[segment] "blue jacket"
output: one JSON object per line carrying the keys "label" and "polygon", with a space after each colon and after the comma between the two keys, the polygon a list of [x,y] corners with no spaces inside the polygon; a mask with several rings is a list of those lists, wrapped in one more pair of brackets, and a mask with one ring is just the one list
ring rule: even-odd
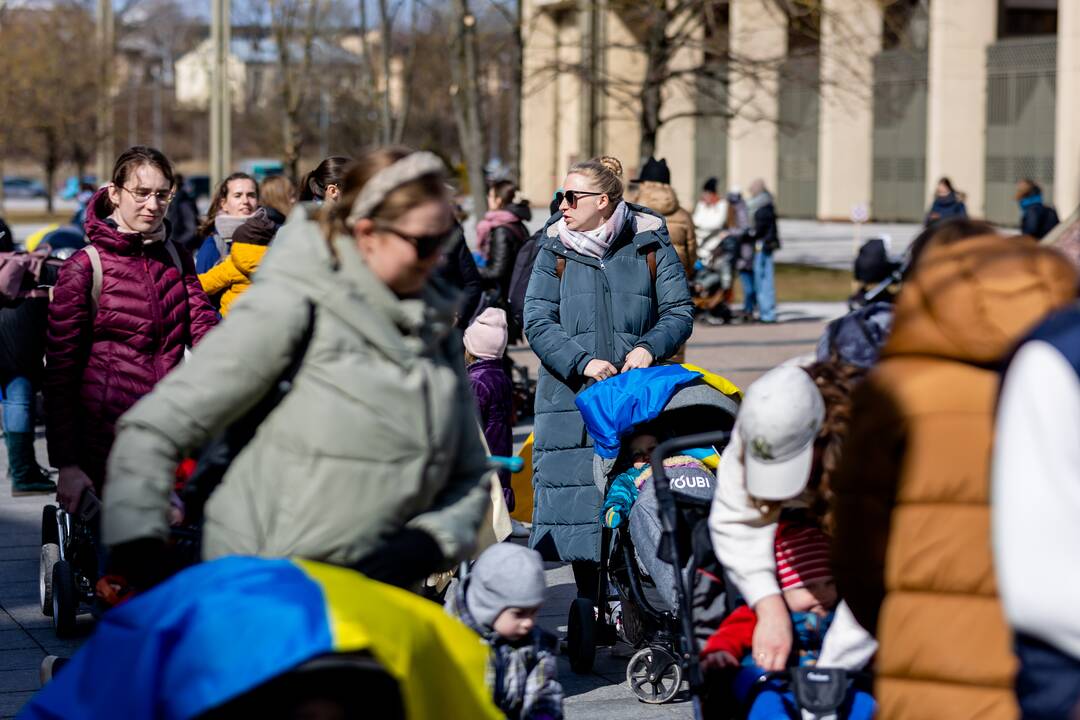
{"label": "blue jacket", "polygon": [[[594,560],[599,559],[601,491],[593,481],[591,443],[574,400],[587,383],[583,372],[590,359],[602,358],[620,368],[630,350],[638,346],[648,349],[657,362],[671,356],[689,338],[693,325],[693,308],[683,267],[667,236],[662,218],[633,204],[627,225],[600,261],[566,249],[558,238],[556,226],[550,219],[539,241],[540,250],[534,265],[525,299],[525,333],[532,349],[541,361],[535,404],[534,487],[534,526],[530,544],[549,559]],[[656,252],[657,275],[654,288],[646,257],[651,250]],[[556,257],[567,260],[561,279],[556,274]]]}
{"label": "blue jacket", "polygon": [[1040,240],[1058,224],[1059,220],[1057,213],[1053,207],[1045,205],[1041,193],[1023,198],[1019,202],[1021,213],[1021,234],[1030,236]]}
{"label": "blue jacket", "polygon": [[640,468],[632,467],[621,473],[614,479],[605,499],[602,515],[602,519],[606,527],[617,528],[629,515],[630,511],[638,496],[639,490],[636,482],[647,466]]}
{"label": "blue jacket", "polygon": [[926,217],[924,225],[929,226],[940,221],[958,217],[963,218],[967,217],[966,205],[957,197],[955,193],[950,193],[943,197],[935,196],[931,207]]}
{"label": "blue jacket", "polygon": [[215,233],[205,238],[205,239],[195,255],[195,265],[196,273],[203,274],[222,262],[225,256],[222,252],[221,247],[225,243]]}

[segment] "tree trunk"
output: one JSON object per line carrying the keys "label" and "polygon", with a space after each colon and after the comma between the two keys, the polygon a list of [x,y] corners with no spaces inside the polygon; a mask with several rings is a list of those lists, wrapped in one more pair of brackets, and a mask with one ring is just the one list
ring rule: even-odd
{"label": "tree trunk", "polygon": [[523,22],[522,8],[523,0],[515,0],[517,21],[511,30],[511,49],[510,68],[508,134],[508,162],[514,175],[520,184],[521,129],[523,82],[523,41],[521,29]]}
{"label": "tree trunk", "polygon": [[452,96],[457,106],[455,112],[463,154],[465,159],[473,205],[473,217],[479,219],[486,210],[486,190],[484,178],[484,152],[479,105],[475,29],[475,18],[469,11],[468,0],[454,0],[454,54],[453,63],[456,68],[455,88],[452,88]]}
{"label": "tree trunk", "polygon": [[645,77],[641,91],[640,139],[639,144],[639,167],[650,157],[655,156],[657,134],[662,123],[661,116],[663,101],[663,87],[667,79],[671,50],[667,33],[670,16],[663,4],[654,4],[651,21],[645,42],[647,63]]}
{"label": "tree trunk", "polygon": [[387,0],[379,0],[380,24],[380,37],[381,83],[382,87],[381,98],[381,136],[383,145],[390,145],[395,134],[391,97],[391,56],[392,34],[391,21],[387,5]]}
{"label": "tree trunk", "polygon": [[59,154],[54,134],[50,131],[48,131],[45,138],[44,158],[46,205],[47,213],[52,214],[54,210],[54,190],[56,170],[59,162]]}
{"label": "tree trunk", "polygon": [[289,109],[285,110],[283,121],[283,139],[284,143],[283,162],[291,178],[299,179],[299,163],[302,146],[293,112]]}

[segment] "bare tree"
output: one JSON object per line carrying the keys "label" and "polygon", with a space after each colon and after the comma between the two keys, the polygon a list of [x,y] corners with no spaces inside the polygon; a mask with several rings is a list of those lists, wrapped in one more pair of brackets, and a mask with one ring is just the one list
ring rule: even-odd
{"label": "bare tree", "polygon": [[299,177],[299,163],[304,143],[303,114],[313,69],[313,50],[325,7],[324,0],[269,0],[271,31],[277,48],[280,95],[282,110],[283,163],[292,177]]}
{"label": "bare tree", "polygon": [[452,54],[451,63],[452,81],[450,92],[456,125],[467,172],[474,217],[481,217],[486,206],[486,189],[484,175],[484,148],[480,109],[480,96],[478,86],[478,68],[475,30],[476,18],[470,11],[468,0],[453,0],[452,33]]}
{"label": "bare tree", "polygon": [[506,32],[509,43],[509,51],[507,61],[509,68],[509,104],[510,110],[508,120],[509,131],[507,160],[514,174],[520,173],[521,141],[521,123],[522,101],[524,44],[522,32],[523,19],[522,10],[522,0],[490,0],[492,6],[507,24]]}
{"label": "bare tree", "polygon": [[[618,14],[631,33],[628,39],[595,40],[592,53],[586,52],[578,63],[554,62],[541,70],[539,80],[546,83],[561,73],[572,73],[624,112],[636,114],[640,126],[639,151],[641,160],[655,154],[658,132],[667,122],[686,117],[737,117],[778,122],[779,118],[762,116],[752,97],[736,97],[729,92],[736,80],[746,80],[742,85],[760,89],[781,72],[788,55],[782,47],[770,56],[740,54],[731,47],[726,17],[731,0],[608,0],[607,9]],[[790,36],[803,36],[808,46],[818,42],[822,17],[826,12],[823,0],[768,0],[774,13],[787,18]],[[617,69],[610,71],[594,57],[612,49],[641,53],[646,67],[641,77],[628,77]],[[668,100],[674,89],[696,99],[693,108],[668,109]],[[834,19],[837,27],[855,33],[839,12]],[[597,0],[583,0],[584,12],[597,12]]]}
{"label": "bare tree", "polygon": [[[382,144],[401,143],[404,137],[412,96],[412,77],[417,53],[418,31],[418,1],[399,0],[392,5],[386,0],[377,0],[379,39],[377,49],[369,39],[368,6],[370,0],[358,0],[360,24],[360,41],[364,62],[364,87],[373,104],[379,106],[379,139]],[[403,38],[403,42],[399,42],[395,29],[397,19],[408,7],[409,27]],[[394,57],[400,45],[404,52],[399,74],[394,65]],[[401,85],[401,97],[394,98],[395,82]]]}
{"label": "bare tree", "polygon": [[92,148],[95,98],[99,90],[93,61],[87,62],[85,49],[80,43],[90,19],[85,9],[75,2],[57,2],[50,7],[29,9],[7,14],[0,29],[0,65],[18,70],[6,74],[4,83],[0,84],[0,132],[4,133],[4,155],[12,151],[29,154],[40,162],[46,180],[48,212],[52,212],[57,169],[77,144],[88,155]]}

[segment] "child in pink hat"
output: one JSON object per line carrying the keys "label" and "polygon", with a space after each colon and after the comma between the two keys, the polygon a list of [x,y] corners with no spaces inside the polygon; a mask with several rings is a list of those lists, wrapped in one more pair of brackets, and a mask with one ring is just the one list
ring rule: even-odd
{"label": "child in pink hat", "polygon": [[[512,454],[512,382],[507,372],[504,358],[508,335],[506,312],[497,308],[487,308],[473,320],[464,333],[465,357],[467,372],[477,403],[477,407],[486,441],[492,455],[508,456]],[[512,511],[514,507],[514,498],[508,471],[503,470],[498,473],[508,509]]]}

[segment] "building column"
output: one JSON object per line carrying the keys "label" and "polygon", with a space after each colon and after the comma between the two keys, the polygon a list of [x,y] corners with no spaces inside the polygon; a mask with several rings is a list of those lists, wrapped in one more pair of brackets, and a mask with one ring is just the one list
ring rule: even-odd
{"label": "building column", "polygon": [[570,73],[557,73],[556,68],[559,61],[575,63],[580,55],[579,35],[576,29],[576,12],[544,9],[540,3],[523,0],[523,74],[521,130],[520,188],[530,201],[540,206],[546,206],[562,180],[568,165],[568,155],[576,151],[579,139],[580,81]]}
{"label": "building column", "polygon": [[985,216],[986,98],[987,94],[986,49],[996,40],[997,0],[950,0],[930,3],[926,195],[928,202],[940,177],[948,176],[956,187],[967,194],[967,207],[970,214],[977,217]]}
{"label": "building column", "polygon": [[[697,88],[690,82],[668,82],[663,91],[662,118],[683,115],[664,122],[657,133],[657,158],[666,158],[671,174],[671,185],[675,190],[681,206],[692,211],[697,197],[696,169],[696,143],[698,119],[692,115],[698,110]],[[704,60],[703,40],[704,36],[703,22],[692,32],[693,42],[676,50],[671,59],[671,70],[689,70],[702,67]]]}
{"label": "building column", "polygon": [[872,188],[873,130],[873,99],[874,57],[881,49],[883,19],[879,4],[873,0],[825,0],[820,52],[821,94],[819,129],[818,194],[818,216],[825,220],[849,219],[854,205],[869,206]]}
{"label": "building column", "polygon": [[730,185],[739,185],[745,192],[752,179],[762,178],[770,189],[775,190],[778,176],[778,143],[779,85],[776,67],[787,53],[787,19],[769,0],[732,0],[730,7],[730,53],[748,67],[742,72],[737,67],[730,70],[729,107],[735,115],[729,123],[727,180]]}
{"label": "building column", "polygon": [[1076,121],[1080,108],[1080,96],[1076,91],[1080,84],[1080,4],[1073,2],[1059,2],[1058,7],[1057,73],[1056,84],[1055,163],[1053,202],[1063,220],[1080,206],[1080,126]]}

